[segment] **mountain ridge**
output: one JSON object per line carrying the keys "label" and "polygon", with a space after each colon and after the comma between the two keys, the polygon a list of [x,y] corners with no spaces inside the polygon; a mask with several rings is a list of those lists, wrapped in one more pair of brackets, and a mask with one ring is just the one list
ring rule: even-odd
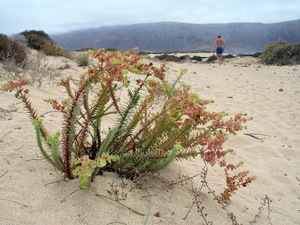
{"label": "mountain ridge", "polygon": [[77,50],[85,48],[117,48],[123,51],[136,47],[141,51],[154,52],[186,52],[213,51],[214,43],[215,38],[220,34],[225,41],[226,47],[226,51],[262,51],[265,46],[269,43],[282,39],[290,43],[300,42],[300,19],[298,20],[266,24],[262,23],[220,23],[200,24],[176,22],[166,22],[148,23],[125,25],[110,26],[73,31],[68,33],[50,35],[55,42],[65,48],[72,50]]}

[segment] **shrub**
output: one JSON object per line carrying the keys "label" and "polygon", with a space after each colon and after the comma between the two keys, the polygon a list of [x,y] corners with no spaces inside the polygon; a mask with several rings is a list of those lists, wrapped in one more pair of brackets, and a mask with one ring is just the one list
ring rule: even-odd
{"label": "shrub", "polygon": [[188,60],[192,59],[189,57],[191,56],[186,55],[182,55],[184,56],[175,57],[179,59],[179,61]]}
{"label": "shrub", "polygon": [[188,55],[179,56],[179,57],[175,55],[163,54],[162,55],[158,55],[154,57],[160,60],[169,61],[178,62],[192,60],[200,62],[202,62],[202,57],[198,56],[195,56],[191,57]]}
{"label": "shrub", "polygon": [[95,51],[96,49],[92,47],[86,47],[88,48],[83,48],[75,51],[78,52],[82,52],[91,51],[89,50]]}
{"label": "shrub", "polygon": [[137,53],[142,56],[146,56],[150,54],[150,52],[140,51],[142,52]]}
{"label": "shrub", "polygon": [[229,55],[224,55],[223,57],[224,59],[228,59],[235,58],[235,56],[231,54],[227,54]]}
{"label": "shrub", "polygon": [[159,55],[154,57],[157,58],[160,60],[168,61],[179,62],[180,60],[177,56],[173,55],[163,54],[164,55]]}
{"label": "shrub", "polygon": [[70,51],[67,50],[53,43],[50,42],[43,45],[42,50],[43,53],[48,56],[61,56],[69,58],[70,56]]}
{"label": "shrub", "polygon": [[10,43],[11,43],[9,38],[5,35],[4,34],[0,34],[0,59],[2,60],[6,58],[10,55]]}
{"label": "shrub", "polygon": [[105,51],[108,52],[119,52],[119,49],[118,48],[110,47],[111,48],[106,48]]}
{"label": "shrub", "polygon": [[15,34],[17,35],[14,35],[10,37],[12,41],[16,42],[17,43],[26,49],[27,47],[28,49],[28,45],[27,40],[25,36],[20,34]]}
{"label": "shrub", "polygon": [[45,44],[50,43],[54,43],[52,39],[50,38],[48,34],[47,34],[43,31],[38,31],[34,30],[28,31],[27,30],[19,34],[24,35],[27,40],[28,46],[36,50],[41,50]]}
{"label": "shrub", "polygon": [[[214,54],[208,58],[206,62],[208,63],[213,62],[216,60],[217,60],[217,56]],[[227,59],[236,58],[231,54],[227,54],[229,55],[223,55],[223,59]]]}
{"label": "shrub", "polygon": [[[39,148],[44,157],[70,179],[77,177],[80,179],[80,187],[83,189],[87,188],[93,176],[100,170],[111,168],[121,174],[129,176],[139,174],[155,172],[165,168],[176,159],[181,160],[200,155],[204,161],[213,165],[218,164],[227,171],[237,169],[241,164],[234,165],[226,162],[224,156],[233,150],[223,150],[223,145],[229,135],[242,130],[247,119],[238,114],[230,118],[226,113],[207,112],[206,107],[211,101],[203,100],[196,94],[191,92],[189,86],[183,83],[178,87],[169,84],[165,78],[166,74],[166,65],[162,64],[160,68],[140,62],[141,58],[131,50],[124,53],[116,52],[105,54],[103,49],[92,53],[99,63],[98,67],[90,68],[87,73],[81,75],[79,82],[71,86],[69,77],[60,84],[65,87],[68,98],[60,102],[54,99],[44,100],[56,110],[61,111],[63,118],[62,131],[50,136],[44,125],[43,119],[37,114],[28,98],[28,90],[22,87],[29,83],[25,78],[17,82],[10,81],[2,86],[2,91],[11,91],[16,90],[16,97],[22,100],[32,120],[36,133]],[[241,185],[246,186],[255,178],[247,176],[247,171],[243,176],[237,175],[239,183],[230,182],[230,188]],[[106,137],[102,136],[104,131],[102,121],[112,114],[115,118],[115,123],[106,133]],[[231,197],[228,191],[223,194],[224,199]],[[127,97],[119,98],[120,92],[127,93]],[[226,177],[231,180],[235,179],[226,172]],[[48,119],[45,113],[42,118]],[[182,77],[183,71],[178,78]],[[45,147],[50,149],[50,153]],[[43,142],[47,143],[46,147]]]}
{"label": "shrub", "polygon": [[253,55],[253,57],[258,58],[261,56],[262,52],[255,52]]}
{"label": "shrub", "polygon": [[5,35],[1,34],[0,35],[0,61],[12,61],[18,65],[21,65],[26,59],[26,55],[25,48],[16,42],[11,40],[10,38]]}
{"label": "shrub", "polygon": [[279,41],[268,44],[265,48],[264,52],[260,55],[260,59],[261,59],[263,63],[268,64],[282,65],[299,64],[300,62],[300,42],[294,44],[290,44],[285,41],[281,40],[279,40]]}
{"label": "shrub", "polygon": [[88,66],[89,62],[89,55],[87,54],[80,54],[77,59],[76,62],[77,60],[77,65],[81,67],[86,66]]}
{"label": "shrub", "polygon": [[23,47],[16,42],[11,42],[11,52],[12,56],[16,61],[17,64],[19,64],[25,61],[26,59],[26,53],[24,47]]}
{"label": "shrub", "polygon": [[214,54],[208,58],[206,62],[208,62],[206,63],[212,62],[216,60],[217,60],[217,56]]}
{"label": "shrub", "polygon": [[200,56],[194,56],[190,59],[192,60],[199,61],[197,62],[202,62],[202,57]]}

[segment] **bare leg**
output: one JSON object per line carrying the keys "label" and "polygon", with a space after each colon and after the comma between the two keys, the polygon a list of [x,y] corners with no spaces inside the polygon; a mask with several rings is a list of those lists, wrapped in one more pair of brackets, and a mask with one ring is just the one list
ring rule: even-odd
{"label": "bare leg", "polygon": [[220,64],[223,64],[223,57],[221,53],[220,56]]}
{"label": "bare leg", "polygon": [[223,58],[222,60],[222,55],[221,54],[217,54],[217,58],[219,62],[219,65],[221,65]]}

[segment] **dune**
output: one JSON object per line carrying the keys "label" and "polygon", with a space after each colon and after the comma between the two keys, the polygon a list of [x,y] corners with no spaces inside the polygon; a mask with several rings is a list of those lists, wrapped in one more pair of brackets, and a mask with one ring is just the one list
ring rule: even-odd
{"label": "dune", "polygon": [[[242,168],[258,178],[246,188],[241,188],[232,196],[230,204],[225,209],[215,200],[211,190],[217,195],[225,188],[223,168],[208,166],[207,186],[202,186],[204,164],[200,158],[175,162],[161,172],[132,180],[121,178],[115,173],[106,172],[101,176],[97,176],[89,189],[83,191],[78,189],[78,180],[65,181],[61,173],[55,170],[41,155],[36,144],[34,129],[22,105],[11,93],[0,93],[0,224],[79,224],[125,224],[132,225],[149,224],[188,225],[212,223],[218,225],[233,224],[230,214],[238,224],[274,224],[283,225],[300,224],[300,65],[286,66],[266,66],[251,58],[227,59],[224,65],[188,62],[180,63],[168,62],[168,79],[175,79],[182,69],[188,69],[187,73],[181,80],[192,86],[192,90],[205,99],[210,99],[216,101],[207,108],[212,111],[225,111],[231,114],[242,113],[248,117],[254,117],[254,120],[247,123],[247,129],[230,138],[225,144],[225,148],[233,148],[236,152],[231,160],[244,162]],[[40,99],[47,98],[62,98],[63,94],[61,89],[55,88],[54,82],[71,74],[74,79],[88,68],[78,68],[75,63],[65,61],[60,57],[48,57],[47,59],[51,65],[69,64],[56,77],[41,88],[32,87],[30,94],[32,102],[41,113],[52,109]],[[48,124],[53,132],[59,129],[60,118],[53,114],[53,118]],[[149,57],[146,62],[161,63]],[[104,121],[108,126],[112,121]]]}

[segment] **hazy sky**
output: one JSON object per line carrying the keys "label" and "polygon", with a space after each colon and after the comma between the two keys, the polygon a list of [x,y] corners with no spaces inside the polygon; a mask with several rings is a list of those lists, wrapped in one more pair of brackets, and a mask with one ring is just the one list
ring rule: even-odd
{"label": "hazy sky", "polygon": [[0,32],[9,35],[19,33],[25,30],[42,30],[50,34],[66,32],[79,29],[105,26],[166,21],[197,23],[218,23],[241,22],[251,22],[272,23],[284,21],[300,19],[300,0],[198,0],[6,0],[1,2],[0,13]]}

